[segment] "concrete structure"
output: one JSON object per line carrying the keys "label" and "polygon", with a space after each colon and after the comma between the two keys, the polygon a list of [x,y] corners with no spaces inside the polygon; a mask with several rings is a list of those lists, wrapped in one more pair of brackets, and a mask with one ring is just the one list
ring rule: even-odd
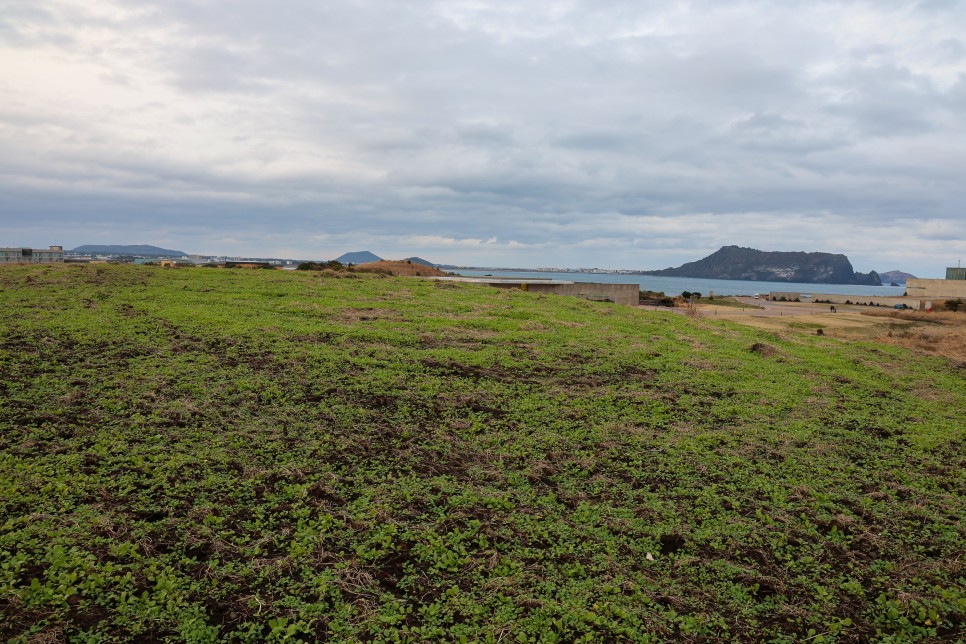
{"label": "concrete structure", "polygon": [[639,301],[640,285],[636,283],[620,284],[581,282],[533,278],[520,279],[497,277],[460,277],[435,277],[430,279],[441,281],[450,281],[482,284],[498,288],[524,290],[533,293],[562,295],[577,297],[593,301],[605,301],[635,307]]}
{"label": "concrete structure", "polygon": [[906,292],[909,297],[926,298],[935,300],[958,299],[966,299],[966,279],[936,279],[908,278],[906,285]]}
{"label": "concrete structure", "polygon": [[64,259],[64,252],[62,246],[52,246],[47,249],[17,248],[0,248],[0,264],[18,264],[25,263],[32,264],[41,263],[45,264],[52,263],[63,263]]}

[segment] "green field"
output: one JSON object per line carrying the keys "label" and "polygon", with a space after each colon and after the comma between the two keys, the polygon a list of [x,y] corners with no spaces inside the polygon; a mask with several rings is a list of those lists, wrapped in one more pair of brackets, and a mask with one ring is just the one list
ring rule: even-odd
{"label": "green field", "polygon": [[706,319],[478,286],[372,276],[344,280],[308,272],[60,266],[0,268],[0,638],[16,641],[589,641],[937,641],[963,638],[966,627],[966,479],[966,368],[901,349],[793,333],[783,336]]}

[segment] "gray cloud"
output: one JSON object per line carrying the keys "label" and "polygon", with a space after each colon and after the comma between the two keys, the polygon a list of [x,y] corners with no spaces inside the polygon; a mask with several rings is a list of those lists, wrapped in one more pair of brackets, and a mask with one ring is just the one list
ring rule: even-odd
{"label": "gray cloud", "polygon": [[161,243],[198,251],[326,257],[367,246],[385,256],[420,254],[439,261],[523,265],[600,265],[652,268],[691,260],[730,242],[778,250],[825,250],[848,253],[860,270],[897,268],[936,274],[935,241],[954,254],[966,254],[959,209],[966,199],[960,168],[966,167],[966,9],[960,2],[728,2],[701,0],[683,3],[536,0],[519,6],[493,2],[288,1],[271,5],[250,0],[231,3],[42,0],[38,3],[0,2],[0,120],[0,243],[44,245],[53,230],[61,243]]}

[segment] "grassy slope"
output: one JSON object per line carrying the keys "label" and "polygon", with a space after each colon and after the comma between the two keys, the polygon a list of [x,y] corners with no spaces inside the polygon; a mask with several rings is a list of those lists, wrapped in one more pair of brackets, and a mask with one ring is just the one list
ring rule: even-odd
{"label": "grassy slope", "polygon": [[901,349],[807,336],[784,338],[751,329],[564,298],[403,279],[325,279],[311,273],[74,266],[2,268],[0,279],[0,638],[32,634],[150,639],[289,641],[296,639],[468,640],[705,638],[776,639],[954,638],[964,627],[964,373],[939,359],[916,357]]}

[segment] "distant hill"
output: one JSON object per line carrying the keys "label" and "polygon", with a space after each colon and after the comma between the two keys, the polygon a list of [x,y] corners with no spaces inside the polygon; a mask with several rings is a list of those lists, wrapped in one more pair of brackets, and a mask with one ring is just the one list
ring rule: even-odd
{"label": "distant hill", "polygon": [[435,265],[427,260],[419,257],[408,257],[403,261],[407,261],[429,267],[434,267]]}
{"label": "distant hill", "polygon": [[909,278],[916,279],[914,275],[897,270],[896,270],[879,273],[879,275],[883,284],[887,284],[894,283],[904,285]]}
{"label": "distant hill", "polygon": [[151,257],[174,256],[180,256],[188,254],[183,251],[166,249],[150,245],[81,245],[68,252],[83,254],[118,255],[127,255]]}
{"label": "distant hill", "polygon": [[350,264],[356,265],[380,261],[383,259],[369,251],[347,252],[335,260],[345,265]]}
{"label": "distant hill", "polygon": [[711,279],[791,282],[817,284],[836,284],[881,285],[880,276],[874,271],[867,274],[855,272],[846,255],[817,252],[769,252],[735,246],[726,246],[700,260],[684,264],[679,267],[653,271],[645,271],[645,274],[667,276]]}

